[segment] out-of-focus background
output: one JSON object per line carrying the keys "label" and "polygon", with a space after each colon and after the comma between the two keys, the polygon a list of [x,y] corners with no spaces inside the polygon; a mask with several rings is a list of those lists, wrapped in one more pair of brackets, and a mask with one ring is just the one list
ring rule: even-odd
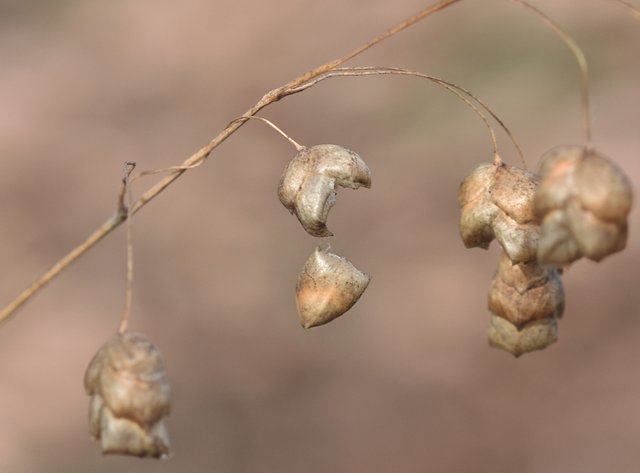
{"label": "out-of-focus background", "polygon": [[[174,394],[170,424],[174,456],[166,461],[102,456],[87,427],[88,400],[81,385],[84,371],[95,351],[117,328],[124,297],[125,234],[120,227],[0,327],[0,471],[10,473],[55,472],[423,472],[637,472],[640,467],[640,317],[638,206],[631,213],[628,249],[597,264],[580,260],[564,275],[567,303],[558,344],[518,359],[486,345],[486,292],[496,266],[498,248],[465,250],[458,236],[457,186],[472,166],[491,158],[490,140],[482,122],[455,97],[423,81],[406,77],[333,79],[262,111],[302,144],[336,143],[358,151],[373,171],[373,189],[341,192],[329,219],[331,248],[373,276],[367,292],[348,314],[328,325],[306,331],[299,326],[293,296],[297,274],[317,243],[279,203],[275,187],[294,149],[260,122],[250,122],[214,152],[207,164],[186,174],[134,218],[135,298],[131,329],[146,333],[163,352]],[[425,5],[419,0],[325,0],[130,2],[5,0],[0,3],[0,302],[5,304],[114,212],[124,160],[137,161],[140,170],[179,164],[268,91],[303,72],[351,50]],[[491,105],[519,139],[533,169],[542,153],[557,145],[583,142],[577,68],[567,49],[542,23],[508,1],[462,1],[359,57],[353,64],[408,67],[451,80],[469,89]],[[640,169],[640,22],[614,1],[539,1],[535,3],[565,27],[583,48],[591,66],[594,143],[622,166],[637,186]],[[505,161],[519,163],[503,132],[497,133]],[[140,195],[157,177],[136,181],[133,193]]]}

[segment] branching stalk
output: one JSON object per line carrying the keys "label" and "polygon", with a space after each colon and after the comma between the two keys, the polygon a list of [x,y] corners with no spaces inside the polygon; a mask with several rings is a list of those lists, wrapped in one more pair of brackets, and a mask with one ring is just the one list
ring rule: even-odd
{"label": "branching stalk", "polygon": [[413,76],[426,79],[438,85],[443,87],[456,95],[462,100],[483,120],[489,131],[491,138],[495,155],[499,154],[495,134],[486,117],[468,98],[472,100],[482,107],[501,126],[512,142],[517,151],[525,169],[527,168],[523,151],[510,130],[506,125],[488,105],[468,90],[454,83],[432,76],[419,72],[400,68],[388,67],[354,67],[350,68],[337,68],[322,75],[288,92],[295,93],[306,89],[324,80],[334,77],[375,75],[396,75]]}
{"label": "branching stalk", "polygon": [[[380,43],[435,13],[461,1],[462,0],[439,0],[369,41],[360,47],[342,57],[335,59],[299,76],[288,83],[265,94],[257,103],[244,113],[241,117],[249,117],[256,114],[265,107],[277,101],[286,96],[288,91],[341,65]],[[6,320],[19,308],[30,299],[41,289],[77,259],[115,229],[125,220],[126,216],[120,209],[106,221],[83,242],[77,246],[42,275],[16,298],[0,311],[0,323]],[[240,128],[246,122],[241,120],[234,120],[225,127],[216,137],[186,160],[180,165],[175,167],[171,174],[162,179],[150,188],[128,209],[129,218],[140,210],[177,179],[187,170],[200,165],[205,161],[212,151]]]}

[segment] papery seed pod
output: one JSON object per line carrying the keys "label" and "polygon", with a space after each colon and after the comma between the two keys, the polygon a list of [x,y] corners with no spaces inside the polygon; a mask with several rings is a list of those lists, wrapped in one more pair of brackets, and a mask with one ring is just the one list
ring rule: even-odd
{"label": "papery seed pod", "polygon": [[560,266],[567,265],[583,256],[598,262],[609,255],[622,250],[626,246],[627,234],[627,216],[632,206],[632,194],[631,185],[625,174],[612,161],[593,150],[578,146],[555,148],[544,157],[541,166],[542,182],[538,190],[535,201],[538,218],[541,222],[541,234],[537,256],[542,263]]}
{"label": "papery seed pod", "polygon": [[494,182],[498,167],[491,163],[483,163],[475,168],[461,183],[458,194],[459,205],[461,209],[460,234],[466,248],[479,247],[486,249],[495,237],[493,229],[493,222],[500,209],[491,201],[489,196]]}
{"label": "papery seed pod", "polygon": [[535,257],[539,231],[535,218],[533,201],[538,183],[537,176],[524,170],[507,166],[502,163],[485,163],[475,168],[463,181],[459,190],[459,203],[461,208],[460,231],[463,242],[467,248],[476,247],[487,248],[492,240],[496,239],[514,262],[526,261]]}
{"label": "papery seed pod", "polygon": [[355,189],[361,186],[371,188],[371,178],[369,169],[362,159],[354,152],[336,145],[326,144],[301,149],[298,153],[288,164],[282,176],[278,189],[279,199],[290,212],[296,215],[305,230],[313,236],[324,237],[333,235],[326,226],[326,222],[329,211],[335,202],[337,186]]}
{"label": "papery seed pod", "polygon": [[370,276],[360,271],[351,263],[344,258],[317,247],[306,262],[298,278],[296,288],[296,304],[301,324],[305,329],[328,323],[348,311],[358,300],[370,282]]}
{"label": "papery seed pod", "polygon": [[127,454],[142,457],[151,457],[162,458],[168,456],[170,447],[166,419],[170,409],[170,390],[160,352],[146,336],[136,333],[127,332],[116,334],[102,346],[91,361],[85,374],[84,384],[87,394],[91,397],[89,416],[90,432],[93,437],[100,440],[103,453]]}
{"label": "papery seed pod", "polygon": [[519,329],[512,323],[499,316],[492,314],[490,320],[488,332],[488,339],[490,346],[502,349],[518,357],[525,353],[543,349],[557,341],[558,337],[557,330],[557,320],[553,317],[531,321]]}
{"label": "papery seed pod", "polygon": [[518,328],[522,327],[533,320],[550,318],[559,319],[563,314],[565,303],[564,291],[560,275],[556,269],[542,266],[534,260],[515,264],[510,259],[506,253],[502,252],[500,259],[499,268],[492,282],[489,293],[488,302],[489,310],[494,314],[506,319]]}
{"label": "papery seed pod", "polygon": [[546,214],[540,228],[540,238],[538,242],[537,254],[540,261],[547,265],[561,267],[578,259],[583,255],[573,234],[569,221],[564,210],[553,210]]}

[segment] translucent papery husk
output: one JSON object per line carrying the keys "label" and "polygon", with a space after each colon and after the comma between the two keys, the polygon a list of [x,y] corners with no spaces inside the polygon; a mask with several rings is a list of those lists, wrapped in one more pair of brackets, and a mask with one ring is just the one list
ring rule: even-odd
{"label": "translucent papery husk", "polygon": [[578,146],[555,148],[544,156],[541,166],[542,182],[538,190],[535,201],[537,214],[541,224],[541,236],[537,256],[540,261],[546,264],[561,266],[569,264],[583,256],[598,261],[625,248],[627,239],[627,216],[630,211],[633,199],[631,185],[624,172],[608,159],[594,150]]}
{"label": "translucent papery husk", "polygon": [[526,353],[544,349],[558,340],[557,319],[553,317],[535,320],[530,322],[519,328],[507,320],[492,313],[491,315],[488,332],[488,339],[490,346],[504,350],[518,357]]}
{"label": "translucent papery husk", "polygon": [[460,233],[466,248],[477,247],[486,249],[495,237],[514,262],[526,261],[535,257],[539,233],[533,201],[538,183],[537,176],[524,170],[495,163],[485,163],[478,166],[465,178],[460,187],[458,197],[461,210]]}
{"label": "translucent papery husk", "polygon": [[370,282],[370,276],[358,270],[354,265],[344,258],[317,247],[314,252],[306,262],[297,280],[296,293],[296,303],[301,325],[305,328],[309,328],[328,323],[348,311],[358,300]]}
{"label": "translucent papery husk", "polygon": [[356,189],[362,186],[367,188],[371,187],[371,179],[370,170],[361,158],[354,152],[336,145],[326,144],[301,149],[298,153],[288,164],[281,178],[278,190],[278,195],[281,202],[291,213],[295,214],[305,230],[310,234],[317,237],[326,237],[334,234],[327,228],[326,222],[329,211],[335,202],[337,186]]}
{"label": "translucent papery husk", "polygon": [[537,259],[547,265],[558,267],[566,266],[582,257],[582,253],[575,238],[566,214],[563,210],[553,210],[546,214],[542,222],[540,229],[540,238],[538,242],[537,255]]}
{"label": "translucent papery husk", "polygon": [[150,457],[163,458],[169,455],[170,445],[166,421],[170,408],[170,390],[161,354],[148,338],[141,334],[126,332],[114,336],[101,347],[90,363],[85,374],[84,382],[85,390],[90,397],[89,422],[91,435],[100,441],[103,453],[127,454],[142,457]]}
{"label": "translucent papery husk", "polygon": [[514,264],[505,252],[501,253],[499,268],[490,287],[488,302],[489,310],[494,314],[504,318],[518,328],[522,327],[533,320],[551,318],[559,319],[563,314],[565,303],[564,291],[560,275],[554,268],[541,266],[535,260]]}

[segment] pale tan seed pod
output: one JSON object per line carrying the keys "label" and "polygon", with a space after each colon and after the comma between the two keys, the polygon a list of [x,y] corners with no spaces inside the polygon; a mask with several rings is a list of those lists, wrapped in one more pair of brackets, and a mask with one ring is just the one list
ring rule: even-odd
{"label": "pale tan seed pod", "polygon": [[329,211],[335,203],[337,191],[337,186],[356,189],[362,186],[370,189],[371,183],[370,170],[361,158],[354,152],[340,146],[328,144],[301,149],[298,153],[288,164],[282,176],[278,189],[278,195],[281,202],[291,213],[295,214],[305,230],[310,234],[317,237],[324,237],[333,235],[327,227],[326,223]]}
{"label": "pale tan seed pod", "polygon": [[91,435],[101,442],[102,452],[106,454],[124,454],[145,457],[165,458],[170,454],[169,436],[166,421],[170,408],[170,390],[161,354],[148,338],[141,334],[126,332],[114,336],[103,345],[90,362],[84,377],[85,390],[90,397],[89,424]]}
{"label": "pale tan seed pod", "polygon": [[558,319],[562,316],[565,305],[564,291],[560,275],[556,269],[542,266],[534,260],[520,263],[513,263],[505,252],[502,251],[498,270],[491,284],[488,300],[488,306],[491,313],[507,320],[520,329],[533,320],[552,318]]}
{"label": "pale tan seed pod", "polygon": [[459,225],[461,237],[466,248],[479,247],[486,250],[495,237],[493,223],[500,209],[490,200],[489,193],[491,192],[497,171],[497,166],[492,163],[483,163],[475,168],[461,183],[458,194],[458,199],[461,210],[460,225]]}
{"label": "pale tan seed pod", "polygon": [[531,321],[520,328],[503,318],[492,313],[490,320],[488,332],[488,339],[490,346],[504,350],[518,357],[525,353],[537,350],[542,350],[558,340],[557,324],[557,320],[553,317]]}
{"label": "pale tan seed pod", "polygon": [[535,199],[536,212],[541,225],[541,234],[537,256],[542,263],[558,266],[568,265],[583,256],[598,261],[625,248],[627,239],[627,218],[633,201],[631,184],[625,174],[612,161],[595,151],[579,146],[558,147],[543,157],[541,168],[542,181]]}
{"label": "pale tan seed pod", "polygon": [[467,248],[476,247],[487,248],[494,237],[514,262],[526,261],[535,257],[539,231],[535,218],[533,202],[538,182],[537,176],[524,170],[507,166],[502,163],[485,163],[475,168],[462,183],[459,190],[459,203],[461,208],[460,231],[463,242]]}
{"label": "pale tan seed pod", "polygon": [[298,278],[296,288],[296,303],[301,325],[305,328],[309,328],[328,323],[348,311],[357,301],[364,292],[370,281],[370,276],[358,270],[354,265],[344,258],[317,247],[306,262]]}

